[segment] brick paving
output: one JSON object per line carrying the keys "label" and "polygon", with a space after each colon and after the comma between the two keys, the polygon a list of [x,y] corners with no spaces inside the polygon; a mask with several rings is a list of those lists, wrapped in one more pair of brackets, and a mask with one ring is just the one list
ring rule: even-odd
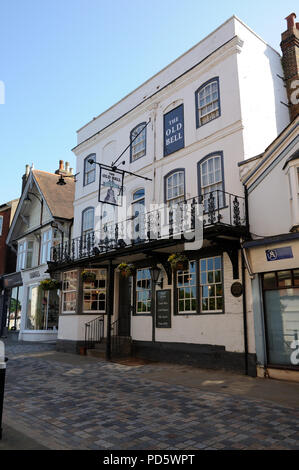
{"label": "brick paving", "polygon": [[8,365],[4,415],[4,421],[50,449],[153,450],[248,449],[299,449],[299,408],[291,408],[260,400],[228,395],[223,392],[214,393],[185,386],[163,383],[147,379],[144,375],[161,367],[153,364],[136,367],[112,363],[85,357],[56,354],[54,345],[28,344],[7,344]]}

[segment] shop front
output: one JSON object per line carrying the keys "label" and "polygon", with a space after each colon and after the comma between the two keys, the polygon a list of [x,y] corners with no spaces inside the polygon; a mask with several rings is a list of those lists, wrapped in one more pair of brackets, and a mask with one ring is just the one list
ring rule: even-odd
{"label": "shop front", "polygon": [[0,297],[1,298],[0,317],[0,336],[5,335],[9,332],[17,332],[20,330],[21,316],[23,296],[23,290],[21,272],[11,273],[13,274],[4,275],[1,280],[2,284],[2,293]]}
{"label": "shop front", "polygon": [[252,272],[252,286],[258,368],[258,375],[299,381],[299,245],[298,234],[288,234],[285,243],[279,243],[278,238],[251,241],[244,244],[248,257],[249,268]]}
{"label": "shop front", "polygon": [[60,297],[59,290],[44,290],[40,284],[42,280],[50,278],[46,272],[47,266],[46,265],[36,268],[22,271],[23,287],[22,297],[19,298],[22,305],[22,313],[21,317],[19,339],[27,341],[43,341],[56,340],[58,328],[59,302]]}

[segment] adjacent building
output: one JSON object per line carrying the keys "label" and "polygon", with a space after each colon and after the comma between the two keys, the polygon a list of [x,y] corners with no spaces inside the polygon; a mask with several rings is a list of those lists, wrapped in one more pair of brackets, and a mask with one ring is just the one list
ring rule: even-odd
{"label": "adjacent building", "polygon": [[59,170],[53,173],[32,169],[27,165],[23,181],[22,193],[9,230],[6,242],[17,254],[16,272],[8,277],[6,281],[10,290],[10,298],[7,311],[7,322],[8,328],[17,330],[19,339],[32,341],[55,340],[57,336],[59,303],[59,289],[46,290],[42,288],[41,281],[49,278],[47,262],[50,258],[51,247],[63,242],[71,237],[73,221],[74,177],[68,163],[65,168],[62,160],[60,161]]}
{"label": "adjacent building", "polygon": [[15,271],[16,263],[16,256],[14,251],[6,245],[6,240],[11,223],[18,203],[18,199],[15,199],[0,206],[0,336],[2,335],[5,327],[6,319],[6,314],[8,298],[7,285],[7,276],[4,275]]}
{"label": "adjacent building", "polygon": [[[74,203],[74,225],[72,238],[53,248],[49,268],[52,276],[60,277],[62,284],[57,345],[59,350],[79,352],[80,348],[92,347],[102,336],[107,337],[108,357],[125,337],[129,341],[136,355],[153,359],[184,362],[214,368],[224,367],[256,375],[256,351],[250,280],[246,272],[241,247],[244,240],[250,239],[246,192],[239,176],[238,162],[262,153],[290,122],[287,91],[285,87],[280,55],[239,19],[233,16],[195,46],[124,98],[77,131],[78,143],[73,150],[77,159],[77,178]],[[180,270],[171,270],[168,257],[184,253],[189,262]],[[185,235],[193,232],[197,221],[202,229],[202,244]],[[122,277],[118,267],[121,262],[132,266],[132,276]],[[123,174],[120,170],[125,170],[123,191],[119,191]],[[122,196],[122,208],[117,205]],[[99,192],[99,179],[103,184]]]}

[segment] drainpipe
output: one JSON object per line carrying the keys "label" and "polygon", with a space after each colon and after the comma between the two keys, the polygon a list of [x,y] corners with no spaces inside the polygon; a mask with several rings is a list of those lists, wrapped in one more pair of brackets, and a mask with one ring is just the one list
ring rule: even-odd
{"label": "drainpipe", "polygon": [[247,317],[247,306],[246,289],[245,268],[245,263],[242,249],[241,251],[242,265],[242,276],[243,294],[242,298],[243,302],[243,323],[244,339],[244,343],[245,365],[245,375],[248,375],[248,338]]}
{"label": "drainpipe", "polygon": [[113,315],[113,311],[114,289],[114,268],[112,264],[112,260],[109,260],[108,271],[108,286],[107,309],[107,331],[106,354],[106,360],[110,361],[111,357],[111,320]]}

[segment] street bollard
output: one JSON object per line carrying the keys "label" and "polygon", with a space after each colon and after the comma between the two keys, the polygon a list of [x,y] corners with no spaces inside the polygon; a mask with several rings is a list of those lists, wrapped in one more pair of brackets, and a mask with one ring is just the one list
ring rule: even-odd
{"label": "street bollard", "polygon": [[2,438],[2,424],[3,406],[4,396],[5,382],[6,366],[7,358],[5,358],[5,353],[4,344],[1,340],[0,343],[0,441]]}

